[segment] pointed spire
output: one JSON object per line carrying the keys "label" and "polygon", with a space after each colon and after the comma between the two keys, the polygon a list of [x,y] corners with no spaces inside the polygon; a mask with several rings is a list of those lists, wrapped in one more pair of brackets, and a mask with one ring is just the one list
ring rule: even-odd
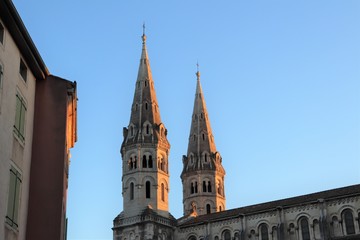
{"label": "pointed spire", "polygon": [[214,153],[216,152],[216,148],[209,119],[206,105],[201,85],[200,80],[200,76],[199,65],[197,62],[197,73],[196,71],[197,81],[196,90],[194,104],[191,127],[190,132],[190,137],[188,147],[188,157],[192,152],[196,157],[199,161],[203,152]]}
{"label": "pointed spire", "polygon": [[[131,114],[130,121],[129,125],[133,125],[138,130],[137,134],[140,141],[143,137],[141,132],[143,128],[145,123],[151,124],[153,126],[161,124],[160,113],[152,76],[149,59],[146,46],[145,24],[143,24],[142,46],[142,50],[138,72]],[[157,138],[154,133],[154,140],[157,141]]]}

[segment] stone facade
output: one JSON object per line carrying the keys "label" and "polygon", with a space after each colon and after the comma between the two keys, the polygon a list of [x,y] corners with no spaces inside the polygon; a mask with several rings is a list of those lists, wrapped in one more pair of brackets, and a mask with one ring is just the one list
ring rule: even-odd
{"label": "stone facade", "polygon": [[360,239],[360,185],[357,185],[244,207],[229,210],[225,210],[226,204],[224,183],[225,171],[222,165],[222,158],[216,148],[203,93],[201,87],[199,70],[196,74],[197,83],[187,154],[183,156],[183,170],[181,176],[183,187],[183,204],[184,216],[176,220],[168,211],[168,200],[167,196],[169,187],[168,159],[170,146],[166,138],[167,131],[160,119],[159,109],[155,94],[155,90],[145,44],[146,37],[144,33],[142,53],[129,124],[124,130],[124,140],[121,147],[123,174],[123,198],[124,202],[123,211],[113,221],[113,232],[114,240],[254,240],[297,240]]}

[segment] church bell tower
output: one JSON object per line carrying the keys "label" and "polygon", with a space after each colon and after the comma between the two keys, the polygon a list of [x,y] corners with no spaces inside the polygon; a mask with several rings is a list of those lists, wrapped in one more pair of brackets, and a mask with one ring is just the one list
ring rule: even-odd
{"label": "church bell tower", "polygon": [[203,93],[200,82],[200,72],[196,71],[197,81],[193,112],[191,123],[187,154],[183,156],[183,169],[181,176],[183,187],[183,210],[185,216],[190,214],[195,215],[202,215],[225,210],[225,203],[226,203],[224,187],[224,181],[225,171],[222,165],[222,159],[220,154],[216,148]]}
{"label": "church bell tower", "polygon": [[167,130],[161,120],[159,106],[157,100],[146,47],[146,36],[144,31],[142,38],[142,50],[132,106],[129,124],[123,131],[123,141],[121,146],[122,166],[122,184],[123,210],[114,220],[114,225],[113,230],[114,240],[121,239],[172,239],[172,228],[174,224],[174,218],[168,211],[169,173],[169,155],[170,145],[167,139]]}

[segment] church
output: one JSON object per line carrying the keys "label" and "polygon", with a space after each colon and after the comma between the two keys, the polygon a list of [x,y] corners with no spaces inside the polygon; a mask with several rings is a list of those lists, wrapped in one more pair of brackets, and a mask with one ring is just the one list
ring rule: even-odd
{"label": "church", "polygon": [[177,219],[172,216],[168,208],[169,174],[169,156],[170,144],[167,138],[167,130],[161,118],[149,61],[146,45],[146,36],[143,32],[142,39],[142,49],[131,112],[129,125],[123,129],[123,141],[120,149],[122,160],[122,184],[123,210],[113,221],[113,240],[243,240],[248,239],[255,240],[295,240],[360,239],[360,184],[264,203],[227,210],[224,185],[225,170],[222,164],[221,154],[217,151],[212,131],[200,80],[200,71],[196,73],[197,81],[193,111],[188,143],[187,153],[183,157],[183,169],[181,175],[183,190],[183,217]]}

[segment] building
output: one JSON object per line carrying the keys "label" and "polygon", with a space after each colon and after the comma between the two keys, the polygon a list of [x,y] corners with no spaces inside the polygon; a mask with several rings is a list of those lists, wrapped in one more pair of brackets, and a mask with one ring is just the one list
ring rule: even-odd
{"label": "building", "polygon": [[76,122],[77,110],[76,83],[51,75],[48,70],[11,0],[1,0],[0,5],[0,218],[2,222],[0,229],[0,239],[66,239],[66,198],[70,150],[76,141]]}
{"label": "building", "polygon": [[360,185],[356,185],[285,199],[249,206],[226,210],[225,187],[224,179],[225,171],[222,165],[222,158],[216,148],[203,93],[200,82],[200,71],[196,72],[197,80],[195,98],[189,137],[187,155],[183,155],[183,169],[181,176],[183,187],[183,217],[175,219],[168,210],[169,172],[168,174],[170,144],[167,139],[167,130],[161,120],[159,108],[157,100],[146,47],[146,37],[143,33],[142,51],[129,124],[123,131],[124,140],[121,147],[122,165],[122,181],[123,211],[113,220],[113,240],[141,240],[145,239],[178,240],[241,240],[249,239],[258,240],[271,240],[360,239]]}

